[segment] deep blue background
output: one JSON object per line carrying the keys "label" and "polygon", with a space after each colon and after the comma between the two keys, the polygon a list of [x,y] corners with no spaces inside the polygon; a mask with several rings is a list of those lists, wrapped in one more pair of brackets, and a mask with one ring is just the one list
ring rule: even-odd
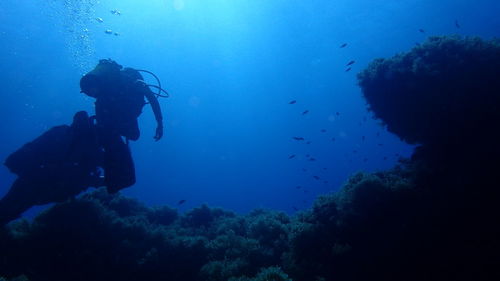
{"label": "deep blue background", "polygon": [[[155,122],[149,106],[140,118],[142,138],[131,144],[137,170],[137,184],[122,192],[151,205],[176,205],[180,199],[188,200],[179,209],[185,210],[204,203],[244,212],[260,206],[292,212],[293,208],[309,207],[316,195],[338,189],[348,176],[357,171],[371,171],[391,168],[397,161],[398,155],[410,156],[412,147],[402,143],[371,118],[356,82],[356,74],[375,58],[391,56],[408,49],[428,36],[450,34],[477,35],[487,38],[500,35],[500,0],[338,0],[160,0],[136,1],[130,0],[99,1],[93,0],[1,0],[0,5],[0,105],[1,123],[0,159],[5,159],[10,153],[52,126],[70,122],[74,113],[79,110],[93,111],[93,100],[79,93],[79,79],[102,58],[111,58],[126,66],[151,70],[160,77],[171,98],[160,100],[165,118],[165,137],[157,143],[153,139]],[[0,169],[0,196],[6,192],[14,178],[3,165]],[[350,72],[344,72],[350,59],[356,61]],[[118,32],[119,36],[105,34],[106,28]],[[306,153],[316,158],[316,162],[306,161]],[[121,17],[109,12],[114,9],[121,10]],[[294,136],[305,137],[303,142],[292,140]],[[348,43],[347,48],[338,48],[342,43]]]}

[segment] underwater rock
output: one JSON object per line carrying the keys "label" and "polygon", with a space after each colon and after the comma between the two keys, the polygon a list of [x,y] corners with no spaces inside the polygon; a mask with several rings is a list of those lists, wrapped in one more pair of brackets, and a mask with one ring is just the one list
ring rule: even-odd
{"label": "underwater rock", "polygon": [[500,218],[499,206],[493,197],[462,186],[452,177],[436,177],[427,165],[412,159],[386,172],[359,173],[351,177],[339,192],[324,195],[318,198],[312,208],[297,212],[294,216],[270,210],[257,209],[246,215],[241,215],[225,210],[204,205],[181,214],[167,206],[152,208],[145,207],[138,201],[118,195],[111,196],[100,190],[86,194],[80,198],[53,206],[30,222],[23,220],[12,223],[0,231],[0,275],[10,277],[26,274],[31,281],[46,280],[60,281],[75,280],[84,275],[90,280],[171,280],[175,281],[224,280],[336,280],[483,280],[500,273],[495,260],[500,260],[500,247],[497,222]]}
{"label": "underwater rock", "polygon": [[495,129],[500,120],[500,67],[500,40],[485,40],[475,37],[442,36],[440,37],[429,37],[427,41],[415,47],[408,52],[399,54],[389,59],[376,59],[363,71],[357,77],[370,110],[387,125],[387,129],[405,141],[412,144],[425,144],[439,145],[442,150],[449,146],[467,145],[475,139],[484,140],[492,139],[496,142],[500,140],[500,131]]}
{"label": "underwater rock", "polygon": [[10,279],[5,279],[7,278],[0,277],[0,281],[29,281],[29,279],[24,275],[20,275],[20,276]]}
{"label": "underwater rock", "polygon": [[234,278],[234,277],[229,279],[228,281],[292,281],[292,280],[287,274],[283,272],[281,268],[277,267],[270,267],[266,268],[263,268],[254,278],[242,277]]}

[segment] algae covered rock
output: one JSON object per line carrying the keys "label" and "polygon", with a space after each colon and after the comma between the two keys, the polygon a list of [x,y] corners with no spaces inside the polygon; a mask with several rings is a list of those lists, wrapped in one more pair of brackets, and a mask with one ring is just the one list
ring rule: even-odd
{"label": "algae covered rock", "polygon": [[399,54],[389,59],[376,59],[363,71],[357,77],[370,110],[387,125],[387,129],[408,143],[431,144],[466,144],[473,139],[500,139],[500,131],[495,129],[500,119],[500,40],[485,40],[475,37],[442,36],[431,37],[424,43],[416,46],[408,52]]}
{"label": "algae covered rock", "polygon": [[287,274],[283,272],[281,268],[277,267],[267,267],[269,268],[264,268],[253,278],[246,277],[230,278],[229,281],[292,281],[292,280]]}

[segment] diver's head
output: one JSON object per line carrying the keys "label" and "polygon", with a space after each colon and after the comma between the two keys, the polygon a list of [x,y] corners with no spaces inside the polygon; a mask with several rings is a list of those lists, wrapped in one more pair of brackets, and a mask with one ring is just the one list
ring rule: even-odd
{"label": "diver's head", "polygon": [[102,92],[111,90],[120,80],[120,71],[123,67],[111,59],[104,60],[100,60],[96,67],[91,71],[82,77],[80,81],[80,87],[82,92],[92,97],[96,97]]}
{"label": "diver's head", "polygon": [[79,111],[74,115],[72,124],[71,125],[72,128],[76,130],[74,131],[86,131],[90,129],[91,125],[90,119],[88,113],[85,111]]}
{"label": "diver's head", "polygon": [[98,77],[94,75],[88,74],[84,76],[83,76],[80,81],[81,92],[86,94],[87,95],[96,98],[99,94],[101,89],[103,88],[102,83]]}

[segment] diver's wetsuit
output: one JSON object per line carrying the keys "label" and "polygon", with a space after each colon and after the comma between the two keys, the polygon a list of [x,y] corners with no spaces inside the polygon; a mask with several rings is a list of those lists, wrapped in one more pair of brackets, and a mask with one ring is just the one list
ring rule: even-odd
{"label": "diver's wetsuit", "polygon": [[98,131],[99,141],[105,152],[104,159],[105,183],[109,192],[113,193],[123,188],[133,185],[135,182],[135,169],[128,144],[123,140],[122,135],[133,141],[139,137],[139,131],[137,123],[137,119],[123,113],[119,105],[121,101],[111,97],[105,96],[103,97],[97,97],[95,104],[96,114],[96,119]]}
{"label": "diver's wetsuit", "polygon": [[26,144],[7,158],[5,165],[18,176],[8,192],[0,201],[0,225],[3,225],[19,216],[32,206],[64,201],[78,194],[91,186],[99,186],[98,166],[102,165],[102,154],[97,142],[96,132],[91,124],[86,112],[80,112],[75,115],[73,124],[53,127],[32,142]]}
{"label": "diver's wetsuit", "polygon": [[150,89],[143,81],[143,77],[138,71],[131,68],[122,69],[122,66],[111,60],[101,60],[94,70],[82,77],[80,84],[83,93],[95,98],[96,123],[100,142],[105,152],[104,160],[105,182],[109,193],[114,193],[135,183],[135,168],[128,144],[128,140],[137,140],[140,136],[137,118],[142,112],[146,97],[152,105],[157,121],[162,130],[161,112],[157,101]]}
{"label": "diver's wetsuit", "polygon": [[141,114],[144,103],[144,94],[140,92],[147,90],[128,81],[120,81],[116,86],[97,96],[95,104],[97,126],[100,143],[105,151],[104,161],[105,177],[105,182],[109,192],[114,193],[122,189],[133,185],[136,181],[134,164],[128,144],[128,140],[137,140],[140,136],[137,117]]}
{"label": "diver's wetsuit", "polygon": [[80,83],[81,92],[96,99],[95,106],[96,118],[100,143],[105,150],[104,162],[105,180],[108,192],[114,193],[135,183],[135,168],[127,141],[139,139],[140,134],[137,120],[145,104],[144,100],[145,96],[150,103],[158,123],[155,139],[159,140],[163,134],[163,126],[160,106],[156,98],[147,85],[143,82],[143,78],[139,71],[132,68],[124,68],[113,60],[101,60],[94,69],[81,78]]}

